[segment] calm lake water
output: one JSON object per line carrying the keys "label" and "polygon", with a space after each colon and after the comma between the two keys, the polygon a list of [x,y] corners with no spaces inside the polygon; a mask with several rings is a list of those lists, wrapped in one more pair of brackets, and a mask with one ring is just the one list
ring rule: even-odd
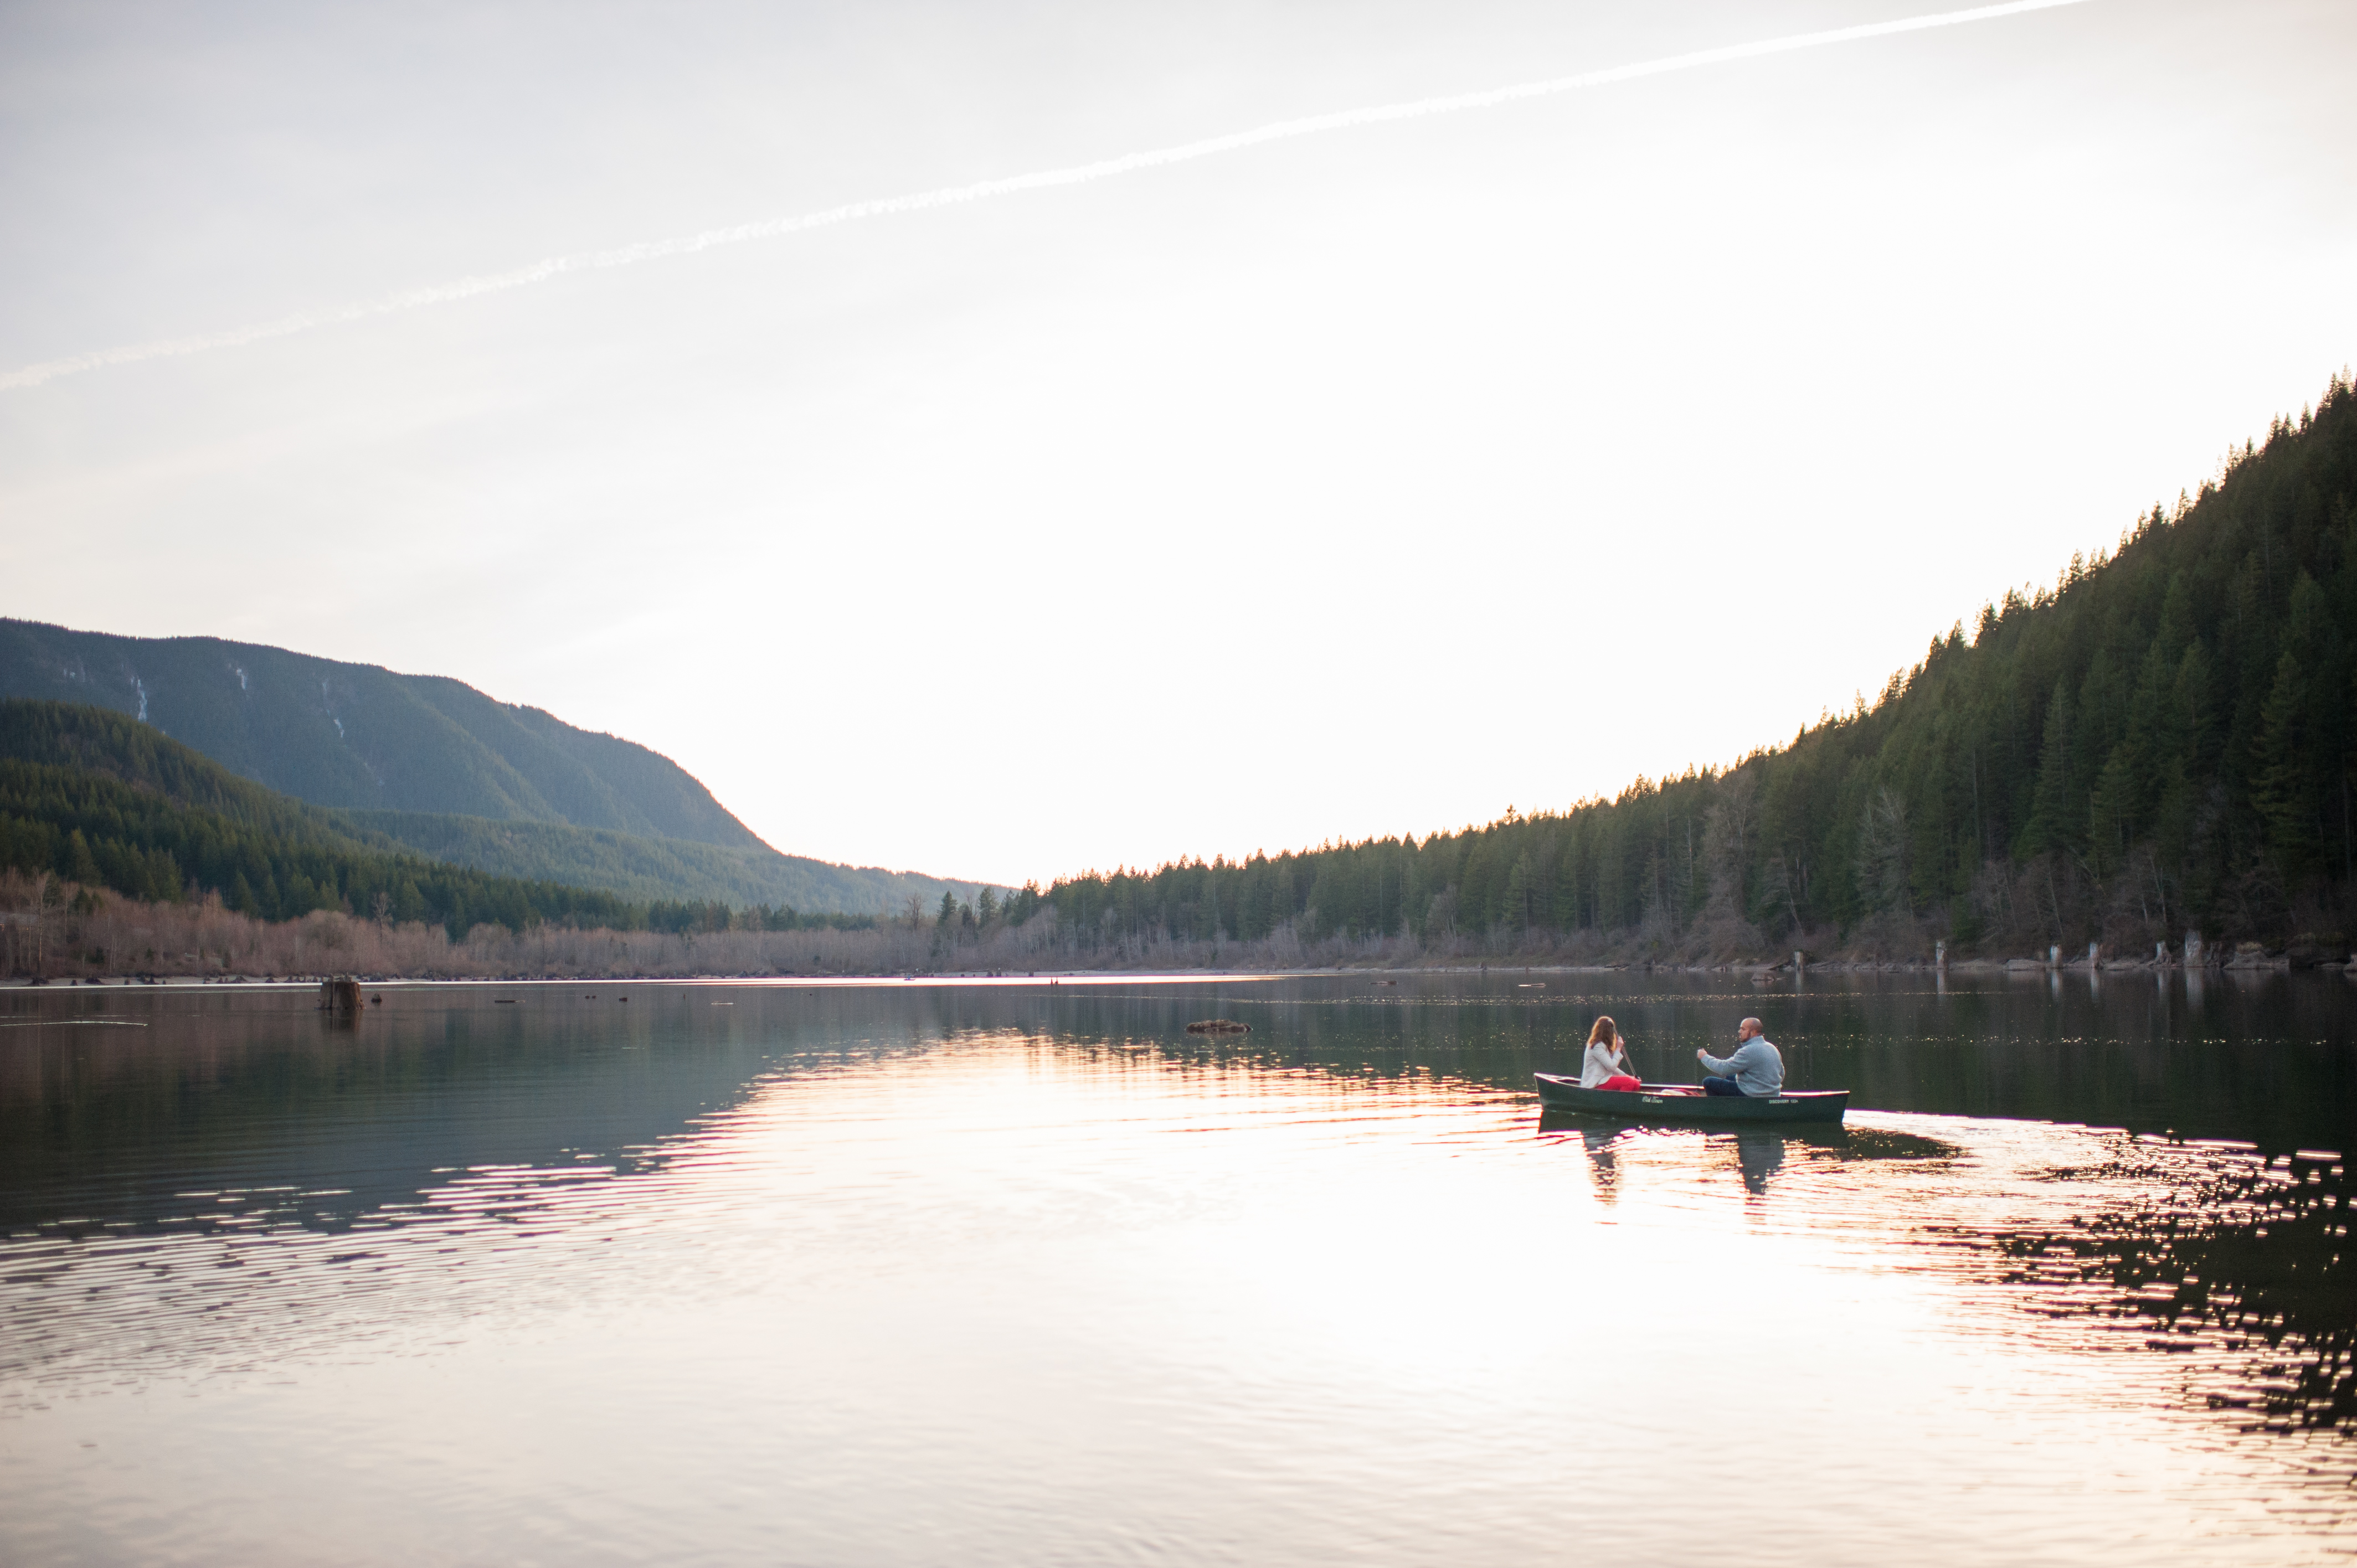
{"label": "calm lake water", "polygon": [[[920,985],[388,986],[355,1025],[337,1026],[302,992],[237,988],[0,992],[0,1559],[12,1563],[2194,1563],[2342,1561],[2357,1544],[2357,1297],[2343,1153],[2357,1129],[2357,986],[2340,976],[1824,980],[1757,989],[1738,978],[1483,976]],[[1570,1066],[1598,1009],[1620,1018],[1646,1076],[1692,1078],[1691,1050],[1760,1014],[1800,1087],[1853,1087],[1840,1135],[1703,1134],[1540,1116],[1529,1071]],[[1182,1026],[1218,1014],[1255,1032],[1206,1041]]]}

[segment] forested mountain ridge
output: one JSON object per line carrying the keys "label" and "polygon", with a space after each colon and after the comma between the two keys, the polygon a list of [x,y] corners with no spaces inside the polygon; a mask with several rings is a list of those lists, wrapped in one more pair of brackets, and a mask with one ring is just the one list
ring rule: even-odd
{"label": "forested mountain ridge", "polygon": [[[66,836],[83,822],[66,802],[90,792],[93,780],[66,777],[84,773],[178,806],[212,813],[272,841],[328,847],[343,854],[421,856],[517,883],[555,885],[611,894],[598,918],[631,923],[634,908],[686,904],[870,917],[904,912],[912,899],[930,908],[947,892],[972,900],[979,886],[877,868],[855,868],[780,854],[767,846],[718,846],[558,825],[436,814],[339,811],[298,801],[242,779],[130,716],[86,705],[0,699],[0,758],[57,770],[41,789],[27,795],[23,781],[0,791],[0,809],[18,818],[19,854],[0,843],[0,865],[85,881],[67,863]],[[178,897],[182,881],[108,871],[96,883],[141,897]],[[256,875],[254,898],[239,899],[226,882],[218,887],[234,906],[269,918],[285,918],[276,898],[262,896]],[[564,909],[566,919],[577,912],[569,901],[537,898],[517,908]],[[181,872],[210,889],[199,865],[182,859]],[[91,824],[90,832],[116,837],[103,820]],[[295,910],[336,905],[341,895]],[[140,813],[153,814],[153,800],[140,802]]]}
{"label": "forested mountain ridge", "polygon": [[631,742],[576,728],[540,710],[500,703],[463,682],[209,638],[133,638],[0,618],[0,697],[91,703],[133,714],[247,779],[313,804],[558,823],[719,845],[752,847],[762,842],[670,758]]}
{"label": "forested mountain ridge", "polygon": [[1286,928],[1307,938],[1403,936],[1504,951],[1702,957],[1772,954],[1796,945],[1891,956],[1923,954],[1939,939],[1965,952],[2030,953],[2096,940],[2132,952],[2195,934],[2345,955],[2351,932],[2357,745],[2357,397],[2345,375],[2331,381],[2319,407],[2244,446],[2197,496],[2140,519],[2110,559],[2074,557],[2052,590],[2008,595],[1932,643],[1922,663],[1893,676],[1878,698],[1727,768],[1632,785],[1614,799],[1425,838],[1387,839],[1277,855],[1068,878],[1010,901],[1017,923],[1052,907],[1060,926],[1092,941],[1257,940]]}
{"label": "forested mountain ridge", "polygon": [[635,900],[705,900],[733,907],[780,906],[857,915],[904,913],[910,899],[931,908],[945,892],[971,901],[984,886],[880,867],[855,867],[780,854],[764,844],[752,847],[715,845],[544,823],[452,815],[351,811],[339,815],[357,829],[386,835],[410,850],[505,875],[606,888]]}
{"label": "forested mountain ridge", "polygon": [[900,913],[912,897],[930,908],[948,890],[971,900],[979,885],[878,867],[853,867],[780,853],[759,839],[673,760],[629,740],[578,729],[538,709],[500,703],[464,683],[212,639],[136,639],[0,618],[0,697],[93,704],[128,714],[272,791],[347,812],[342,826],[363,836],[383,833],[412,851],[499,875],[604,889],[640,902],[701,901],[862,914]]}

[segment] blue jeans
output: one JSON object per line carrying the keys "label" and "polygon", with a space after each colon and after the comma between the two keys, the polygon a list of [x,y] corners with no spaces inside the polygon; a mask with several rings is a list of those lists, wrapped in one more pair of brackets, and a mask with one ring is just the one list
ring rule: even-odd
{"label": "blue jeans", "polygon": [[1703,1087],[1706,1095],[1727,1097],[1745,1097],[1744,1092],[1730,1077],[1708,1076],[1704,1079]]}

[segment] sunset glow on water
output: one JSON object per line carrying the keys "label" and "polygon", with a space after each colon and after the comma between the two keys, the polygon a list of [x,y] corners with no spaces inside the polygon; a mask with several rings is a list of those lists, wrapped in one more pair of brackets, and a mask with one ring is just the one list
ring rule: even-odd
{"label": "sunset glow on water", "polygon": [[[563,987],[396,989],[352,1031],[335,1030],[290,993],[11,995],[0,1089],[7,1152],[0,1170],[0,1546],[20,1562],[1082,1562],[1674,1560],[1710,1551],[1739,1517],[1749,1562],[2309,1562],[2352,1540],[2349,1328],[2341,1165],[2051,1122],[1859,1108],[1834,1137],[1735,1136],[1542,1118],[1468,1006],[1520,1007],[1542,1036],[1570,1039],[1586,998],[1530,1005],[1445,982],[1373,1005],[1363,980],[974,989],[634,986],[628,1008]],[[1205,1046],[1176,1026],[1212,1010],[1259,1020],[1240,1042]],[[1402,1049],[1402,1011],[1456,1017],[1454,1045]],[[1698,991],[1680,1009],[1714,1025],[1760,1000]],[[1863,990],[1824,999],[1854,1017],[1892,1014]],[[1782,998],[1798,1041],[1810,1006]]]}

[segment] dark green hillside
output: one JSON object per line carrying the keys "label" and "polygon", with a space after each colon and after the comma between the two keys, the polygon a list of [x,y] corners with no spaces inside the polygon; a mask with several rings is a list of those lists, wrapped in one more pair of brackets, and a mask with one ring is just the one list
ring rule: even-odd
{"label": "dark green hillside", "polygon": [[2007,596],[1931,644],[1922,664],[1893,677],[1878,699],[1726,769],[1633,785],[1616,799],[1436,836],[1079,878],[1017,896],[1009,914],[1025,918],[1046,901],[1095,940],[1159,930],[1184,937],[1260,937],[1292,920],[1306,934],[1469,936],[1493,945],[1702,955],[1770,952],[1809,941],[1908,955],[1943,937],[1970,950],[2022,953],[2100,940],[2130,953],[2197,932],[2347,956],[2357,850],[2357,393],[2337,378],[2314,413],[2280,423],[2190,502],[2141,518],[2109,560],[2073,558],[2053,590]]}
{"label": "dark green hillside", "polygon": [[[913,896],[930,908],[946,893],[972,899],[979,886],[877,868],[854,868],[780,854],[766,847],[733,848],[536,823],[416,813],[339,811],[298,802],[244,780],[152,728],[102,709],[24,701],[0,701],[0,757],[97,774],[180,806],[210,811],[274,840],[335,846],[369,854],[405,854],[470,868],[500,880],[560,884],[612,894],[631,906],[678,903],[873,916],[901,912]],[[36,854],[14,863],[23,869],[68,870]],[[141,882],[102,879],[122,891],[145,897]],[[19,817],[38,814],[20,800]],[[59,824],[59,843],[74,824]],[[275,908],[264,900],[254,912]]]}
{"label": "dark green hillside", "polygon": [[140,718],[244,777],[314,804],[547,822],[727,846],[755,847],[759,840],[674,762],[634,743],[575,728],[539,710],[500,703],[461,682],[207,638],[137,639],[0,619],[0,696],[101,704]]}
{"label": "dark green hillside", "polygon": [[286,920],[319,908],[441,923],[457,935],[486,920],[519,929],[539,922],[621,926],[643,924],[643,912],[608,892],[497,876],[404,853],[387,838],[355,834],[336,814],[274,793],[242,779],[131,718],[84,705],[0,701],[0,868],[61,878],[155,902],[177,901],[192,886],[257,918]]}

